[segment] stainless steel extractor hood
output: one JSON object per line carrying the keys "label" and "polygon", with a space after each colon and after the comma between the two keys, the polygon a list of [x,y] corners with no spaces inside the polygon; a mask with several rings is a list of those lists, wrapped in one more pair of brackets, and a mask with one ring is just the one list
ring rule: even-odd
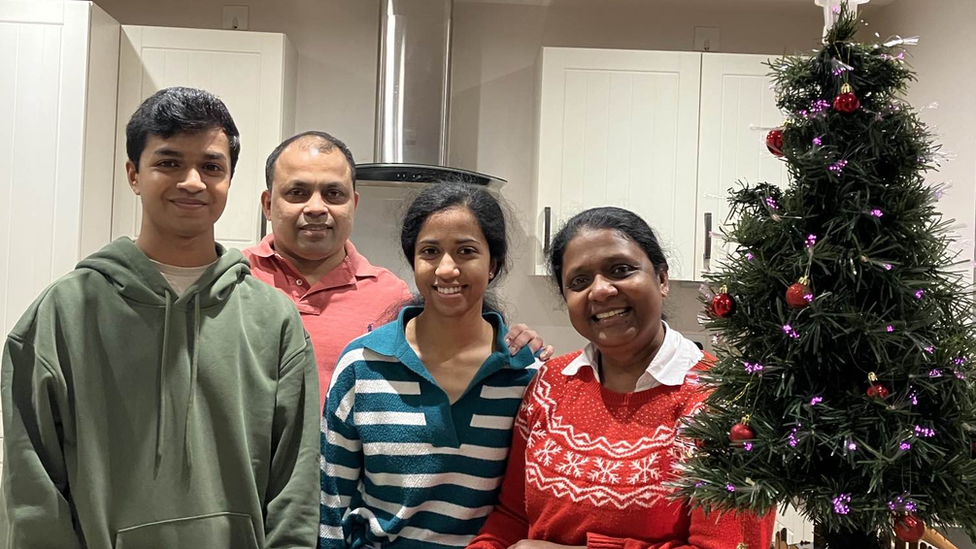
{"label": "stainless steel extractor hood", "polygon": [[426,183],[446,180],[498,186],[506,182],[497,177],[461,169],[446,167],[448,159],[451,47],[453,0],[381,0],[377,99],[374,153],[374,163],[357,164],[357,180],[365,182],[410,183]]}

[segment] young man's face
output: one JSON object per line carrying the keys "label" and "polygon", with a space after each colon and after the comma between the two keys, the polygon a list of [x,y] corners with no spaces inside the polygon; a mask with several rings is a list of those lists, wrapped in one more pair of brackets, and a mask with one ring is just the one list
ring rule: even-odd
{"label": "young man's face", "polygon": [[230,181],[230,150],[228,138],[222,129],[215,128],[194,133],[178,134],[166,138],[150,134],[140,157],[138,171],[131,161],[126,164],[129,183],[136,195],[140,196],[143,208],[142,233],[151,232],[153,236],[164,238],[191,238],[213,232],[213,227],[225,208]]}

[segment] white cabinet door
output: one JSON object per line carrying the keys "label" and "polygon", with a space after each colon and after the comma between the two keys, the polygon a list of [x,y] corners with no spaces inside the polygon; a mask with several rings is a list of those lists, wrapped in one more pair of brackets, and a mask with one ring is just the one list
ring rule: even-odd
{"label": "white cabinet door", "polygon": [[[72,269],[79,259],[109,242],[110,230],[115,103],[115,81],[118,63],[119,24],[91,2],[6,0],[0,2],[0,115],[0,308],[2,334],[8,334],[27,308],[47,285]],[[0,477],[3,469],[3,456],[0,450]],[[0,449],[4,432],[0,424]]]}
{"label": "white cabinet door", "polygon": [[91,2],[8,0],[0,3],[0,82],[0,216],[0,306],[3,334],[8,333],[27,307],[49,283],[73,269],[79,259],[110,241],[111,193],[119,24]]}
{"label": "white cabinet door", "polygon": [[[721,228],[729,215],[728,192],[739,181],[751,183],[766,182],[782,186],[787,184],[787,164],[767,151],[765,140],[768,130],[782,124],[784,118],[775,105],[775,94],[771,88],[770,69],[765,63],[770,56],[735,54],[704,54],[702,61],[700,127],[696,232],[695,276],[698,281],[705,270],[721,270],[721,261],[734,247],[722,238]],[[711,218],[712,235],[707,232],[705,218]]]}
{"label": "white cabinet door", "polygon": [[260,193],[265,188],[264,163],[267,156],[279,142],[294,132],[295,55],[286,35],[269,33],[134,26],[123,25],[122,30],[116,151],[118,151],[114,193],[113,236],[137,236],[141,222],[141,207],[127,183],[124,168],[125,156],[125,126],[132,114],[143,100],[162,88],[173,86],[199,87],[215,94],[225,102],[241,134],[242,148],[229,194],[226,208],[215,229],[217,240],[228,247],[245,248],[260,240]]}
{"label": "white cabinet door", "polygon": [[587,208],[608,205],[620,206],[638,213],[656,230],[671,259],[671,273],[674,278],[689,278],[693,275],[696,221],[695,217],[699,92],[701,53],[558,48],[543,48],[540,61],[536,204],[538,211],[535,248],[536,274],[542,274],[548,238],[571,216]]}

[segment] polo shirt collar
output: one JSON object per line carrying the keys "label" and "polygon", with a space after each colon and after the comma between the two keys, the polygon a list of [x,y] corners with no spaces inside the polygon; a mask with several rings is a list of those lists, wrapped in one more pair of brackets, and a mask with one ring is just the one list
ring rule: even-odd
{"label": "polo shirt collar", "polygon": [[264,258],[275,256],[276,254],[273,248],[274,238],[273,232],[265,236],[258,245],[251,250],[253,255]]}
{"label": "polo shirt collar", "polygon": [[376,277],[380,274],[380,269],[370,264],[366,258],[360,254],[350,240],[346,240],[344,245],[346,256],[346,261],[352,266],[352,271],[357,278]]}
{"label": "polo shirt collar", "polygon": [[[344,244],[344,248],[346,257],[341,265],[337,266],[336,270],[346,267],[347,271],[353,276],[357,278],[362,278],[377,277],[380,273],[380,269],[370,264],[366,258],[359,253],[351,241],[347,240]],[[265,236],[259,244],[253,250],[253,255],[263,258],[273,258],[286,263],[294,269],[293,265],[275,251],[274,246],[274,233]],[[327,279],[331,273],[322,278]]]}

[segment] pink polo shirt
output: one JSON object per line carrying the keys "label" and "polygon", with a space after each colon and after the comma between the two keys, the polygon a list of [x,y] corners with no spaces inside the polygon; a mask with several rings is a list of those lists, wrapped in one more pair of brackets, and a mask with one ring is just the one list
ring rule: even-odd
{"label": "pink polo shirt", "polygon": [[355,248],[351,242],[345,241],[345,260],[310,288],[308,282],[289,261],[275,252],[273,234],[268,234],[260,244],[242,251],[251,263],[252,275],[280,290],[294,302],[312,341],[318,366],[320,410],[323,407],[335,365],[342,351],[349,342],[388,320],[395,320],[395,316],[388,319],[382,318],[390,307],[412,297],[407,284],[387,269],[373,266]]}

